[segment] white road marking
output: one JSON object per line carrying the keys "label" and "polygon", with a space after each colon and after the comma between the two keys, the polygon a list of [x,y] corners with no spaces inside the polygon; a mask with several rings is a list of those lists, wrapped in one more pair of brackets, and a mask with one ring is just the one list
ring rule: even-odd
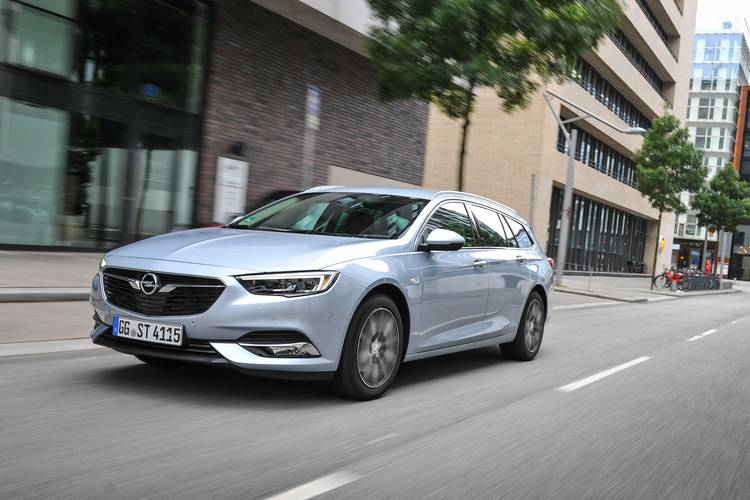
{"label": "white road marking", "polygon": [[386,440],[391,439],[397,436],[399,434],[395,433],[392,433],[385,435],[371,440],[365,443],[367,445],[371,445],[379,443]]}
{"label": "white road marking", "polygon": [[575,382],[559,387],[557,390],[561,392],[571,392],[578,389],[598,381],[604,378],[651,359],[649,356],[643,356],[628,362],[598,373]]}
{"label": "white road marking", "polygon": [[736,324],[739,320],[740,319],[736,319],[732,321],[731,320],[730,324]]}
{"label": "white road marking", "polygon": [[0,344],[0,357],[61,352],[96,349],[104,348],[102,346],[96,345],[88,338],[83,339],[63,340],[4,343]]}
{"label": "white road marking", "polygon": [[686,339],[686,341],[691,342],[698,340],[702,338],[713,334],[717,332],[719,330],[715,329],[710,329],[706,331],[699,335],[694,336],[688,339]]}
{"label": "white road marking", "polygon": [[267,500],[304,500],[318,496],[350,483],[360,478],[360,476],[351,472],[339,471],[301,485],[274,496],[268,498]]}

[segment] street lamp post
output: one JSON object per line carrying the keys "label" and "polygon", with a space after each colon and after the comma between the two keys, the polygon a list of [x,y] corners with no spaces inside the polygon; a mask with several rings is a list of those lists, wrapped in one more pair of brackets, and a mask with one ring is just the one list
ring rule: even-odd
{"label": "street lamp post", "polygon": [[[563,273],[566,263],[568,240],[572,215],[572,207],[574,176],[575,158],[578,136],[577,129],[568,130],[566,125],[590,118],[599,122],[621,133],[629,135],[644,135],[647,131],[640,127],[630,127],[622,129],[563,97],[547,89],[543,94],[545,101],[555,117],[561,132],[565,138],[568,150],[568,160],[566,182],[564,187],[563,204],[559,241],[556,263],[556,274],[555,281],[558,286],[563,284]],[[557,99],[578,111],[582,115],[564,121],[552,104],[551,98]]]}

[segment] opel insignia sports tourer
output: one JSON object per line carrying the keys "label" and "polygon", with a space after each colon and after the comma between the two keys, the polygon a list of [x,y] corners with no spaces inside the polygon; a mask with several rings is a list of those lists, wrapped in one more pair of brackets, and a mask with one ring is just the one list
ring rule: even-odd
{"label": "opel insignia sports tourer", "polygon": [[252,374],[289,378],[332,379],[342,393],[357,400],[379,397],[392,383],[402,362],[497,344],[507,357],[529,361],[537,355],[551,308],[553,271],[527,223],[512,209],[482,197],[459,192],[434,192],[420,189],[319,187],[278,200],[222,227],[195,229],[157,236],[107,252],[92,283],[91,302],[95,310],[92,341],[154,364],[188,362],[229,366]]}

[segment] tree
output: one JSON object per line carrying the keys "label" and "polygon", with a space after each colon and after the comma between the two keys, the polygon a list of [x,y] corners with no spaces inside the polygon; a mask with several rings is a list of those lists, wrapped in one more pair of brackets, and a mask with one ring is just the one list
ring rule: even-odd
{"label": "tree", "polygon": [[681,127],[678,119],[669,113],[655,119],[645,136],[642,146],[635,155],[638,185],[640,191],[659,212],[653,261],[651,287],[656,273],[662,217],[665,212],[683,213],[687,210],[679,197],[683,191],[697,192],[703,184],[708,170],[702,164],[702,152],[692,144],[687,129]]}
{"label": "tree", "polygon": [[599,39],[618,25],[623,10],[618,0],[368,0],[378,22],[368,41],[368,48],[377,72],[379,96],[388,101],[418,98],[433,102],[449,117],[463,120],[458,167],[458,190],[463,189],[463,174],[469,126],[478,87],[493,87],[500,99],[504,109],[510,111],[527,105],[531,96],[541,85],[553,79],[562,80],[569,77],[577,57],[595,48]]}
{"label": "tree", "polygon": [[[732,164],[727,164],[718,171],[715,176],[696,193],[693,208],[697,210],[699,222],[707,227],[712,226],[721,231],[734,232],[738,224],[750,218],[750,187],[739,175]],[[714,265],[718,259],[714,258]]]}

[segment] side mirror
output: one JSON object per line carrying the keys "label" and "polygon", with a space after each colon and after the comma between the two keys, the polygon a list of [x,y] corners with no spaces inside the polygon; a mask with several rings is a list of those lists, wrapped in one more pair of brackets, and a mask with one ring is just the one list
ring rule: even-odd
{"label": "side mirror", "polygon": [[455,232],[443,229],[435,229],[428,234],[425,242],[419,245],[418,249],[422,251],[453,251],[458,250],[464,246],[465,240],[462,236]]}

